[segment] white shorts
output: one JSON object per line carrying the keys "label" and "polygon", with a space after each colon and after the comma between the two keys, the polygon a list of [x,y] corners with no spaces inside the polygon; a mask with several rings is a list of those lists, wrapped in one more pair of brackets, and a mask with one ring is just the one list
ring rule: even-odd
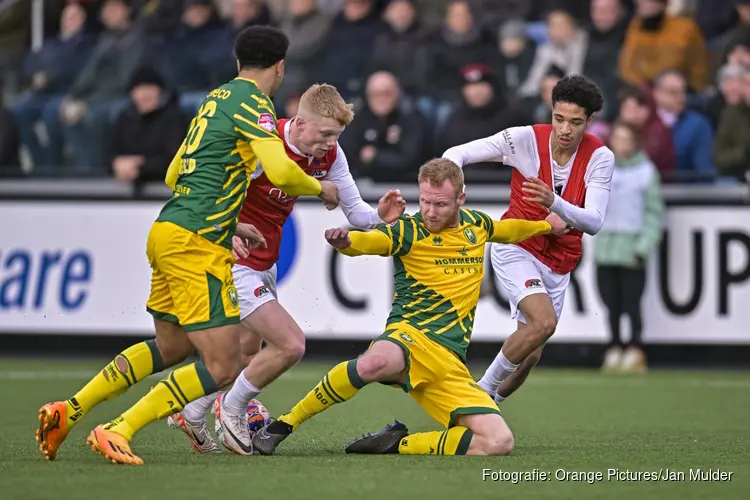
{"label": "white shorts", "polygon": [[495,275],[510,302],[512,319],[526,323],[526,319],[522,312],[518,310],[518,304],[526,297],[534,294],[543,293],[550,296],[558,321],[562,311],[566,292],[570,279],[570,274],[561,275],[554,272],[548,267],[527,251],[516,245],[494,243],[491,248],[491,260]]}
{"label": "white shorts", "polygon": [[242,320],[256,310],[257,308],[266,303],[278,299],[276,285],[277,273],[277,269],[276,265],[264,271],[258,271],[245,266],[234,265],[232,270],[235,286],[238,292],[240,307],[240,320]]}

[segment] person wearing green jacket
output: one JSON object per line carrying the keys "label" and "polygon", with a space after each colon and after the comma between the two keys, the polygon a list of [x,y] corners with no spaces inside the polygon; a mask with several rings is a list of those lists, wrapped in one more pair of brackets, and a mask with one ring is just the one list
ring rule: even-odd
{"label": "person wearing green jacket", "polygon": [[[643,327],[641,301],[645,289],[647,261],[661,239],[664,206],[660,192],[660,180],[657,169],[640,147],[638,134],[632,126],[623,122],[616,122],[612,129],[608,145],[616,157],[609,204],[602,229],[594,239],[598,289],[602,300],[608,312],[608,324],[611,335],[611,342],[606,352],[602,369],[606,371],[642,372],[646,370],[647,362],[642,346],[641,336]],[[627,344],[622,341],[620,324],[622,315],[628,315],[631,328],[631,338]]]}

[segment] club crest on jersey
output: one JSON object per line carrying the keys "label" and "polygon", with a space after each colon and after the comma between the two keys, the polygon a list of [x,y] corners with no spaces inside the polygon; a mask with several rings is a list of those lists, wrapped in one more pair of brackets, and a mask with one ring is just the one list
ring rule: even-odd
{"label": "club crest on jersey", "polygon": [[261,128],[269,132],[271,132],[275,129],[276,125],[275,120],[272,114],[268,113],[263,113],[258,116],[257,125]]}
{"label": "club crest on jersey", "polygon": [[467,240],[470,244],[475,245],[477,242],[476,235],[473,229],[471,228],[467,228],[464,230],[464,234]]}
{"label": "club crest on jersey", "polygon": [[254,296],[258,298],[260,298],[270,293],[270,291],[267,286],[264,285],[259,287],[254,290]]}
{"label": "club crest on jersey", "polygon": [[327,172],[325,170],[319,169],[315,169],[312,173],[312,177],[316,178],[316,179],[325,177]]}
{"label": "club crest on jersey", "polygon": [[227,289],[227,296],[233,308],[235,308],[239,307],[238,293],[237,292],[236,288],[232,285],[230,285]]}
{"label": "club crest on jersey", "polygon": [[525,282],[525,287],[528,288],[542,288],[542,283],[540,279],[530,279]]}

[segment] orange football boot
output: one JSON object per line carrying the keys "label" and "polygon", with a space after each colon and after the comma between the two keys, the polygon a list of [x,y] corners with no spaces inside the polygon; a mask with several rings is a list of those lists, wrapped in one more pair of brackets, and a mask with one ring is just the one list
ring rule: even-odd
{"label": "orange football boot", "polygon": [[134,454],[130,448],[128,441],[122,436],[106,429],[101,425],[95,428],[88,436],[87,443],[91,446],[92,450],[99,453],[109,461],[116,464],[139,465],[143,465],[143,460]]}
{"label": "orange football boot", "polygon": [[71,428],[67,422],[67,406],[65,401],[58,401],[47,404],[40,408],[38,413],[39,427],[36,432],[36,441],[39,442],[39,448],[47,460],[54,460],[60,447],[66,438]]}

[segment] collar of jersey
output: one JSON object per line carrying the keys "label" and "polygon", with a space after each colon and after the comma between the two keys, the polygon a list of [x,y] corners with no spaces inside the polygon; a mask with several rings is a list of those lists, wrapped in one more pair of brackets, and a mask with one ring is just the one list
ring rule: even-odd
{"label": "collar of jersey", "polygon": [[284,132],[284,141],[286,145],[288,150],[300,159],[307,159],[309,163],[312,159],[312,155],[305,155],[297,148],[291,143],[290,136],[291,119],[284,124],[283,134]]}

